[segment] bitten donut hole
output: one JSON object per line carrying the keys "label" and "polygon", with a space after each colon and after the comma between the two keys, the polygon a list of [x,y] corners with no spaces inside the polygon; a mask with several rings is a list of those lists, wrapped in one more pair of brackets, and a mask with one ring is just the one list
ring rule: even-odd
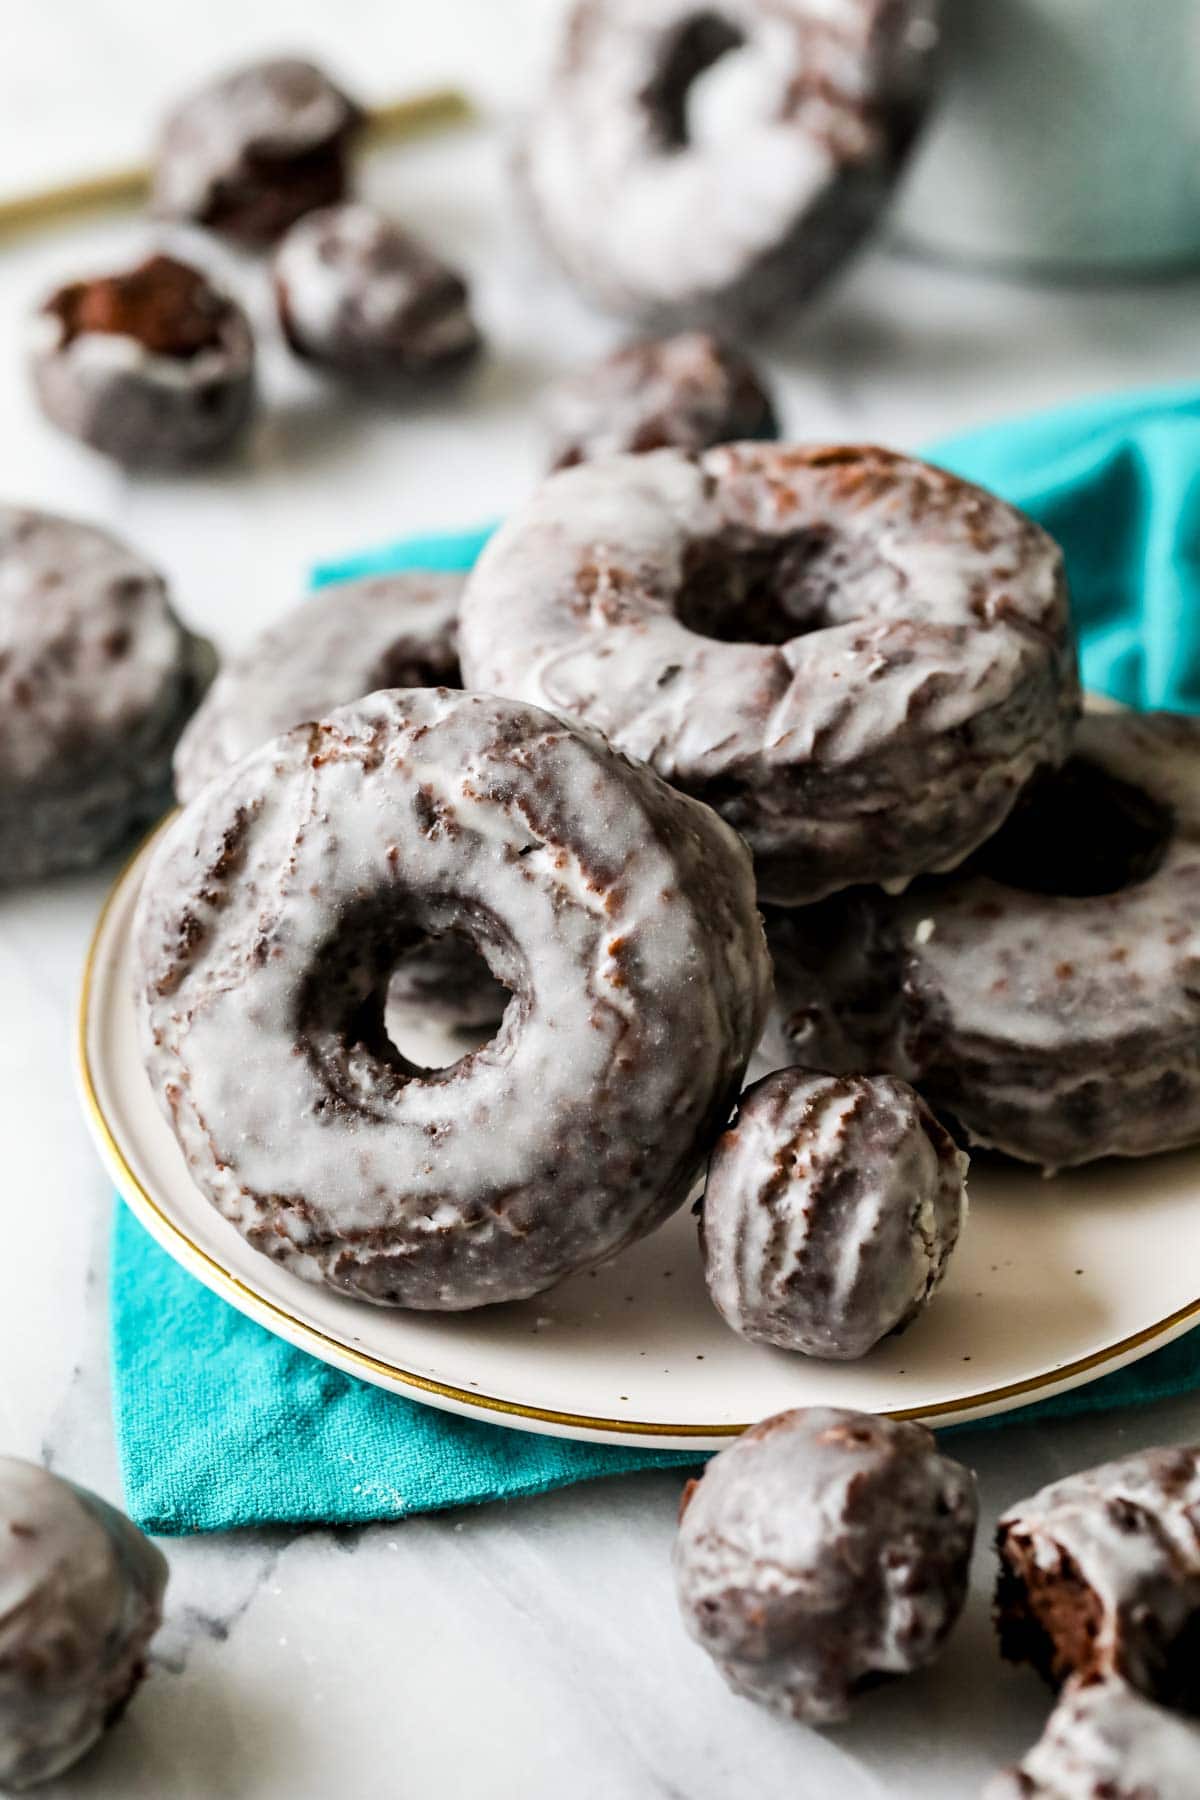
{"label": "bitten donut hole", "polygon": [[744,34],[717,11],[701,10],[680,23],[664,44],[658,69],[640,96],[661,149],[676,152],[699,140],[729,136],[732,126],[731,114],[743,112],[740,92],[746,82],[750,57],[733,55],[745,46]]}
{"label": "bitten donut hole", "polygon": [[1029,892],[1064,897],[1092,897],[1115,893],[1151,878],[1160,867],[1174,829],[1171,810],[1138,787],[1118,779],[1093,762],[1075,756],[1058,771],[1038,779],[998,833],[972,858],[972,867],[1004,885]]}
{"label": "bitten donut hole", "polygon": [[185,359],[221,345],[223,321],[228,310],[200,272],[172,258],[157,254],[127,273],[72,284],[59,290],[47,305],[61,323],[64,343],[86,333],[114,334],[132,337],[153,354]]}
{"label": "bitten donut hole", "polygon": [[876,553],[831,525],[819,523],[779,538],[739,534],[694,542],[685,553],[682,582],[676,602],[677,618],[691,632],[719,641],[778,645],[853,619],[884,604],[898,582],[897,574]]}

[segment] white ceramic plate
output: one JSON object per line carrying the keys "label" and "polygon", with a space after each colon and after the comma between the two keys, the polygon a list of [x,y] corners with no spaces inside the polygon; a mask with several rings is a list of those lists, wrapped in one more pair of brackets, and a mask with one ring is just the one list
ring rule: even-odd
{"label": "white ceramic plate", "polygon": [[[340,1369],[433,1405],[548,1434],[606,1442],[710,1448],[775,1410],[802,1403],[833,1403],[948,1423],[986,1416],[1078,1385],[1132,1361],[1200,1322],[1200,1151],[1127,1164],[1111,1163],[1049,1181],[1015,1166],[980,1163],[973,1172],[969,1223],[944,1288],[925,1318],[857,1364],[829,1364],[752,1347],[726,1329],[706,1299],[693,1219],[687,1210],[606,1267],[574,1278],[531,1302],[466,1314],[425,1316],[377,1309],[310,1286],[254,1252],[193,1187],[177,1145],[152,1098],[138,1052],[132,1001],[131,923],[145,849],[116,885],[101,918],[85,970],[80,1019],[80,1075],[87,1116],[102,1158],[125,1199],[162,1247],[217,1293],[277,1334]],[[459,1053],[451,1040],[429,1032],[421,1049],[430,1067]]]}

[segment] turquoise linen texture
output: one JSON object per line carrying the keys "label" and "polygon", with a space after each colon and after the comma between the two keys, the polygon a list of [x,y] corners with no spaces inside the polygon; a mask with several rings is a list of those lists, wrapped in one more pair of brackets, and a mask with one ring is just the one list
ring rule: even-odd
{"label": "turquoise linen texture", "polygon": [[[694,1454],[575,1444],[447,1414],[347,1377],[274,1337],[207,1290],[160,1249],[123,1205],[117,1205],[112,1246],[112,1361],[117,1436],[128,1509],[143,1528],[170,1535],[276,1523],[363,1523],[464,1504],[514,1498],[638,1468],[696,1463]],[[943,442],[928,452],[932,460],[995,489],[1043,523],[1064,544],[1071,580],[1086,683],[1133,705],[1200,711],[1200,386],[1113,396],[989,427]],[[1199,1330],[1126,1370],[996,1421],[1046,1419],[1153,1400],[1200,1387]],[[469,568],[489,533],[484,529],[409,540],[321,566],[314,578],[318,586],[359,574],[406,568]]]}

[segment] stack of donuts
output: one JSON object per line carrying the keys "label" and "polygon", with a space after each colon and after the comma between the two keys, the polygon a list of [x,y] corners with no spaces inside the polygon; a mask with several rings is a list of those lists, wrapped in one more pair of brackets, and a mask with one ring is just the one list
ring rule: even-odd
{"label": "stack of donuts", "polygon": [[[930,87],[934,1],[575,0],[548,98],[530,120],[516,164],[526,208],[561,267],[601,303],[655,331],[562,380],[547,397],[551,474],[492,538],[469,577],[417,572],[341,582],[309,598],[215,675],[212,648],[178,621],[161,575],[105,531],[29,510],[0,507],[0,881],[29,880],[97,861],[178,798],[145,872],[136,921],[137,1009],[150,1084],[198,1187],[257,1251],[305,1279],[378,1306],[452,1312],[527,1298],[618,1254],[701,1191],[699,1249],[715,1309],[745,1340],[813,1358],[856,1359],[921,1316],[941,1284],[963,1228],[968,1151],[981,1148],[1053,1170],[1200,1142],[1200,720],[1083,709],[1062,555],[1047,533],[999,498],[923,461],[865,444],[781,444],[775,404],[753,363],[728,337],[804,301],[865,236],[901,169]],[[842,1718],[863,1688],[932,1661],[962,1608],[977,1517],[973,1479],[920,1427],[821,1407],[766,1420],[714,1461],[686,1496],[675,1561],[684,1620],[737,1690],[815,1724]],[[1200,1707],[1199,1451],[1128,1460],[1055,1485],[1009,1512],[999,1527],[1001,1647],[1067,1688],[1042,1741],[995,1795],[1105,1795],[1193,1795]],[[346,198],[361,108],[312,64],[285,57],[207,83],[167,118],[153,181],[159,215],[272,253],[277,322],[293,352],[327,376],[398,399],[469,364],[481,347],[463,279],[393,220]],[[159,1621],[165,1570],[157,1551],[92,1494],[0,1458],[0,1782],[24,1787],[68,1767],[131,1698]],[[242,309],[193,266],[160,252],[134,268],[65,284],[38,308],[30,370],[45,414],[128,468],[189,465],[231,447],[255,410],[254,336]],[[758,94],[737,130],[712,130],[698,83],[734,47],[746,51]],[[405,1012],[459,1034],[461,1055],[430,1069],[400,1048]]]}
{"label": "stack of donuts", "polygon": [[[587,456],[552,474],[492,539],[468,578],[401,573],[323,589],[220,673],[175,754],[183,812],[156,849],[139,909],[141,1023],[151,1081],[201,1188],[259,1249],[304,1276],[381,1304],[451,1310],[530,1295],[650,1231],[704,1178],[701,1241],[713,1303],[744,1337],[824,1358],[858,1357],[920,1314],[941,1281],[963,1224],[966,1146],[985,1146],[1051,1168],[1200,1138],[1200,982],[1189,900],[1199,867],[1198,726],[1183,718],[1081,711],[1062,555],[1044,531],[996,497],[928,464],[874,447],[741,443]],[[388,1034],[388,1009],[400,1003],[475,1031],[460,1060],[434,1071],[410,1064]],[[740,1092],[755,1048],[762,1077]]]}
{"label": "stack of donuts", "polygon": [[[1200,951],[1191,903],[1200,862],[1196,723],[1082,710],[1062,556],[1045,532],[1002,500],[931,465],[876,446],[781,444],[774,400],[748,357],[724,337],[799,303],[862,238],[901,168],[931,86],[937,17],[932,0],[848,0],[839,5],[575,0],[547,95],[523,131],[517,185],[545,243],[576,282],[624,315],[665,328],[562,380],[548,397],[552,472],[491,540],[469,578],[417,573],[342,583],[308,600],[211,680],[211,652],[174,618],[160,577],[107,535],[39,514],[0,512],[0,698],[0,830],[11,878],[93,860],[162,805],[172,767],[183,812],[158,845],[139,906],[139,1008],[149,1078],[200,1188],[258,1249],[307,1278],[380,1304],[450,1311],[530,1296],[650,1231],[703,1182],[700,1242],[714,1305],[743,1337],[813,1356],[856,1358],[919,1316],[942,1280],[962,1227],[968,1149],[984,1147],[1052,1170],[1111,1155],[1141,1155],[1200,1139]],[[157,213],[257,249],[272,245],[279,319],[291,344],[330,373],[395,394],[478,347],[459,280],[347,197],[361,107],[312,64],[279,58],[202,85],[165,120],[154,168]],[[245,322],[192,271],[161,255],[131,273],[69,284],[43,305],[32,371],[45,409],[93,445],[135,465],[208,454],[248,415],[252,386]],[[403,1007],[475,1035],[447,1068],[416,1067],[388,1023]],[[757,80],[739,130],[713,124],[708,76],[732,49]]]}

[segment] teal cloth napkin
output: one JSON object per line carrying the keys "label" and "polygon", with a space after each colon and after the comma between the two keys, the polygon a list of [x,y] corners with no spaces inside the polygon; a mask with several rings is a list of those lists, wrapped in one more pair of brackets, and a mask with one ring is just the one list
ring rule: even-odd
{"label": "teal cloth napkin", "polygon": [[[695,1455],[571,1443],[446,1414],[346,1377],[276,1338],[208,1291],[161,1250],[122,1204],[116,1208],[112,1260],[112,1349],[117,1436],[129,1511],[140,1525],[158,1533],[185,1533],[273,1523],[361,1523],[463,1504],[516,1497],[638,1468],[695,1463]],[[1136,705],[1200,711],[1200,386],[1114,396],[957,436],[928,452],[933,460],[993,488],[1030,512],[1063,543],[1071,576],[1086,684]],[[1047,1419],[1156,1399],[1200,1387],[1199,1330],[1132,1367],[1071,1393],[996,1420]],[[489,533],[483,530],[406,541],[325,565],[314,576],[319,584],[386,569],[469,567]]]}

